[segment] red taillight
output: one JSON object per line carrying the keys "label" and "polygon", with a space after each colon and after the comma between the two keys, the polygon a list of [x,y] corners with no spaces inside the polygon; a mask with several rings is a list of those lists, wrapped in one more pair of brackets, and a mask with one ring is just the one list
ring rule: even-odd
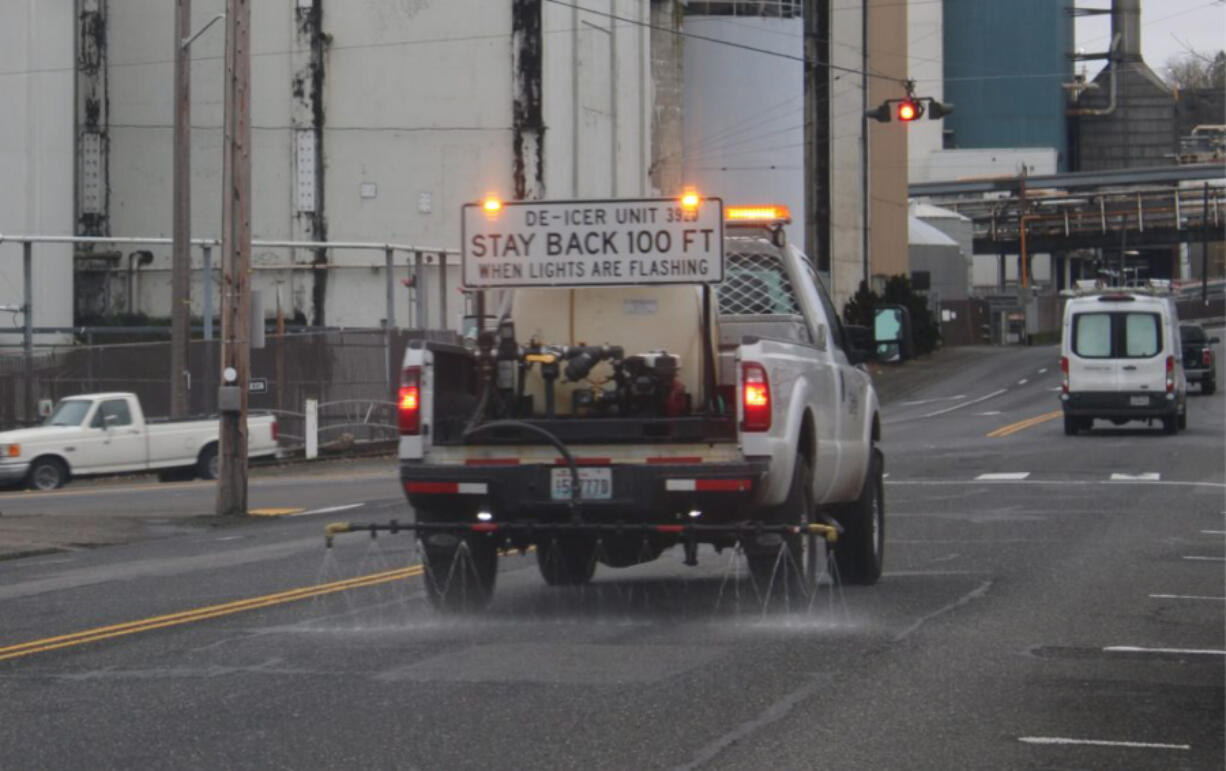
{"label": "red taillight", "polygon": [[760,364],[747,362],[742,365],[742,392],[743,414],[742,429],[746,431],[768,431],[771,425],[771,404],[769,383],[765,369]]}
{"label": "red taillight", "polygon": [[1062,385],[1062,392],[1066,394],[1069,393],[1069,361],[1068,357],[1061,357]]}
{"label": "red taillight", "polygon": [[276,419],[274,419],[271,424],[271,432],[272,440],[276,443],[279,439],[279,428],[278,423]]}
{"label": "red taillight", "polygon": [[1172,356],[1168,356],[1166,360],[1166,391],[1169,393],[1173,392],[1175,387],[1175,358]]}
{"label": "red taillight", "polygon": [[400,435],[419,435],[421,426],[420,415],[421,400],[420,385],[420,367],[410,367],[403,370],[398,397],[398,426]]}
{"label": "red taillight", "polygon": [[1213,353],[1211,348],[1205,347],[1202,352],[1202,366],[1207,367],[1212,367],[1213,363]]}

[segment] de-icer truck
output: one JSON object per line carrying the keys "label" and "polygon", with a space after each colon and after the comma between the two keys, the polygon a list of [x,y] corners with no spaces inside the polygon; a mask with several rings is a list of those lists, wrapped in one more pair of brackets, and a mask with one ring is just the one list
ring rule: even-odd
{"label": "de-icer truck", "polygon": [[489,201],[463,208],[463,284],[496,311],[464,345],[416,340],[405,353],[399,398],[399,474],[416,523],[390,527],[415,529],[423,543],[427,595],[438,608],[466,610],[484,607],[494,592],[499,549],[534,547],[540,573],[550,586],[590,582],[597,564],[616,569],[652,560],[671,547],[682,545],[686,564],[695,564],[699,543],[743,549],[752,579],[764,587],[815,579],[818,537],[831,542],[838,579],[870,585],[881,575],[884,538],[881,432],[877,397],[862,363],[868,355],[852,346],[812,262],[784,237],[788,214],[774,207],[724,208],[720,199],[697,198],[504,203]]}
{"label": "de-icer truck", "polygon": [[[37,490],[56,489],[75,477],[157,471],[163,479],[216,478],[218,470],[218,419],[147,420],[136,394],[125,392],[80,394],[61,400],[41,426],[0,432],[0,484],[13,485],[24,483]],[[248,457],[273,457],[278,451],[276,419],[271,415],[252,414],[247,419]]]}

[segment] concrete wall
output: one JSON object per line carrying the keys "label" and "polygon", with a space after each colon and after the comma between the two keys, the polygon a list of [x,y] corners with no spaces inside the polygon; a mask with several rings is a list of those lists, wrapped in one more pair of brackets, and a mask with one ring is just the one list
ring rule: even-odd
{"label": "concrete wall", "polygon": [[[490,194],[513,198],[512,98],[512,4],[474,0],[297,0],[253,5],[253,231],[257,239],[321,238],[414,244],[432,248],[458,247],[460,205]],[[609,13],[646,21],[649,7],[634,0],[583,0],[584,12],[542,2],[542,98],[545,132],[544,195],[551,197],[649,194],[651,106],[649,29],[623,22],[610,25]],[[171,235],[171,199],[173,3],[156,0],[110,3],[111,231],[116,234]],[[254,288],[263,290],[270,315],[278,295],[288,315],[315,321],[323,304],[327,325],[377,326],[385,316],[384,254],[341,250],[325,255],[332,268],[325,283],[319,270],[271,271],[272,263],[311,263],[321,254],[264,249],[253,252]],[[218,24],[193,45],[193,233],[199,237],[216,235],[220,228],[223,27]],[[169,248],[155,250],[155,263],[143,270],[133,307],[157,316],[169,311]],[[405,255],[396,256],[396,325],[413,323],[400,280],[408,275]],[[194,0],[194,29],[220,11],[222,0]],[[299,142],[304,132],[314,136],[319,162],[307,163]],[[430,325],[437,324],[437,283],[428,281]],[[458,324],[461,297],[449,288],[449,324]],[[202,282],[197,272],[192,287],[193,313],[201,313]],[[314,198],[313,209],[298,195],[304,185]],[[458,266],[451,267],[449,286],[457,286]],[[303,176],[313,165],[315,182]]]}
{"label": "concrete wall", "polygon": [[[908,76],[916,82],[916,93],[944,102],[943,41],[943,4],[924,0],[907,0],[907,40]],[[944,120],[930,120],[926,117],[907,126],[909,182],[914,183],[933,181],[943,177],[934,176],[928,160],[930,155],[943,149]],[[936,170],[937,175],[944,170]]]}
{"label": "concrete wall", "polygon": [[[73,233],[74,147],[73,127],[74,83],[74,19],[72,3],[35,0],[4,0],[0,7],[4,24],[0,26],[0,102],[6,106],[0,113],[0,219],[0,233],[65,235]],[[67,246],[38,245],[34,253],[34,326],[72,326],[72,248]],[[22,250],[18,243],[0,243],[0,305],[17,306],[23,305]],[[23,324],[23,314],[0,311],[0,327],[9,328]],[[0,335],[0,344],[20,344],[20,336]]]}
{"label": "concrete wall", "polygon": [[[871,275],[879,277],[908,273],[907,205],[908,127],[895,122],[885,124],[870,120],[871,210]],[[889,0],[869,0],[870,64],[872,71],[893,76],[908,72],[907,30],[908,26],[907,5]],[[905,96],[905,90],[898,82],[873,77],[870,81],[869,105],[877,105],[887,99]]]}
{"label": "concrete wall", "polygon": [[[684,161],[682,179],[705,194],[722,197],[726,204],[781,203],[788,205],[794,222],[787,228],[789,240],[803,246],[804,230],[803,68],[800,62],[692,37],[685,40]],[[684,21],[686,32],[739,45],[766,49],[798,57],[803,56],[803,21],[799,18],[689,16]]]}

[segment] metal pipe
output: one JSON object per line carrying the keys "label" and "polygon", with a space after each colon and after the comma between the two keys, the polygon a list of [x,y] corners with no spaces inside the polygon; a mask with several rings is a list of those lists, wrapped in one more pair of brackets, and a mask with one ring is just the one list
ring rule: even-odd
{"label": "metal pipe", "polygon": [[1109,74],[1109,98],[1108,107],[1099,109],[1083,108],[1070,109],[1067,114],[1075,116],[1109,116],[1115,112],[1117,105],[1117,71],[1119,58],[1117,50],[1122,36],[1118,33],[1114,36],[1111,46],[1111,55],[1108,66]]}
{"label": "metal pipe", "polygon": [[439,263],[439,290],[438,295],[439,299],[440,329],[449,329],[447,317],[447,287],[448,287],[446,254],[441,253],[438,255]]}
{"label": "metal pipe", "polygon": [[32,261],[33,243],[26,240],[23,244],[23,330],[24,418],[28,424],[34,415],[32,394],[33,388],[33,307],[32,302],[33,290]]}
{"label": "metal pipe", "polygon": [[426,329],[426,315],[424,285],[424,255],[420,250],[414,253],[414,295],[416,306],[416,329]]}
{"label": "metal pipe", "polygon": [[212,246],[207,244],[202,247],[203,259],[202,269],[203,273],[203,308],[204,340],[209,341],[213,340],[212,276]]}

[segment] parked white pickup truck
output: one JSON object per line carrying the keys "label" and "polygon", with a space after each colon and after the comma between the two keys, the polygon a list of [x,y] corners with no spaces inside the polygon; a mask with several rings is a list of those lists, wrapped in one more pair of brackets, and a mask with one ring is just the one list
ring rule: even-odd
{"label": "parked white pickup truck", "polygon": [[[526,202],[465,212],[465,275],[509,279],[513,288],[495,331],[484,332],[474,346],[415,341],[405,354],[399,405],[401,478],[424,544],[427,596],[442,609],[480,609],[493,593],[498,548],[535,546],[540,571],[550,586],[589,582],[597,563],[619,568],[654,559],[670,546],[684,545],[687,564],[694,564],[697,542],[743,549],[758,585],[779,585],[789,570],[802,576],[817,557],[808,525],[824,523],[842,529],[833,552],[841,581],[871,585],[881,575],[884,538],[881,433],[877,398],[863,363],[869,354],[853,347],[810,260],[784,239],[785,212],[727,210],[717,199],[705,199],[717,214],[684,211],[675,201]],[[715,268],[680,253],[705,239],[714,252]],[[632,220],[656,225],[632,230],[628,239],[613,224]],[[550,288],[525,288],[533,276],[558,276]],[[608,286],[590,286],[601,275],[614,277]],[[493,253],[495,262],[470,262]]]}
{"label": "parked white pickup truck", "polygon": [[[215,419],[147,421],[137,396],[128,392],[81,394],[61,400],[41,426],[0,432],[0,483],[10,485],[25,483],[37,490],[51,490],[62,486],[73,477],[158,470],[167,478],[217,478],[219,420]],[[248,457],[274,456],[277,451],[277,423],[272,415],[253,415],[248,418]]]}

